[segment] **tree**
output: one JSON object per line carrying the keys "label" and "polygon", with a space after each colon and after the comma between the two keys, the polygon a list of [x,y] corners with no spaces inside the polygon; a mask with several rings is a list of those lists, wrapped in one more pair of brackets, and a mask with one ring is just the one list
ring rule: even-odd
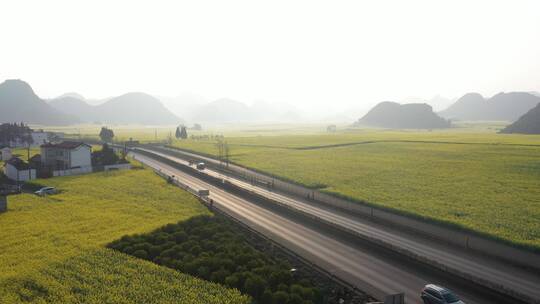
{"label": "tree", "polygon": [[102,127],[100,132],[99,135],[99,136],[103,142],[112,142],[112,140],[114,137],[114,133],[112,129],[108,129],[107,127]]}
{"label": "tree", "polygon": [[260,298],[264,291],[265,290],[266,282],[261,276],[255,275],[251,275],[245,280],[244,287],[244,291],[255,298],[256,299],[260,299]]}
{"label": "tree", "polygon": [[180,133],[180,138],[185,139],[187,139],[188,138],[187,129],[184,125],[183,127],[182,125]]}
{"label": "tree", "polygon": [[273,302],[276,303],[287,303],[289,299],[289,294],[286,292],[282,291],[278,291],[273,294]]}
{"label": "tree", "polygon": [[180,127],[177,127],[176,129],[175,136],[178,140],[181,136],[181,134]]}
{"label": "tree", "polygon": [[92,153],[92,163],[96,165],[111,165],[116,164],[119,162],[119,158],[112,148],[109,147],[107,143],[104,143],[102,147],[101,151],[96,151]]}

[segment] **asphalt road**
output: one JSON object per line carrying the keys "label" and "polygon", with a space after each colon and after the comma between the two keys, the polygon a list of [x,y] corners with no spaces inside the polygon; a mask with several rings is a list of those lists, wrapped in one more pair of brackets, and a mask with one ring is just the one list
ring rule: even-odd
{"label": "asphalt road", "polygon": [[[175,176],[178,180],[194,189],[209,189],[216,206],[244,222],[248,225],[341,279],[378,298],[388,294],[405,292],[407,303],[420,303],[419,292],[426,283],[437,283],[452,289],[463,298],[466,303],[512,303],[510,299],[503,299],[487,290],[430,268],[364,243],[338,237],[327,231],[311,224],[302,222],[284,215],[278,214],[191,176],[168,165],[142,155],[137,155],[137,159],[164,173]],[[334,210],[327,209],[298,199],[294,199],[209,170],[204,170],[209,174],[221,177],[245,188],[313,214],[353,230],[390,241],[422,254],[439,257],[451,265],[472,272],[477,275],[503,283],[510,288],[514,287],[534,297],[540,298],[540,280],[537,276],[505,264],[471,255],[463,255],[460,251],[432,241],[423,239],[415,239],[403,232],[397,232]],[[182,160],[168,155],[160,154],[177,162],[186,163]]]}

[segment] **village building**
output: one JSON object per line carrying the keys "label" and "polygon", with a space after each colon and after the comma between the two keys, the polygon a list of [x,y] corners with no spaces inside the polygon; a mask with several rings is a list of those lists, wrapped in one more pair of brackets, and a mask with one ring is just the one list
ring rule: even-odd
{"label": "village building", "polygon": [[64,137],[64,133],[60,132],[51,132],[40,129],[41,130],[32,131],[31,135],[32,139],[32,146],[39,146],[43,145],[47,143],[52,143],[61,141]]}
{"label": "village building", "polygon": [[40,146],[50,141],[49,138],[51,137],[51,133],[50,132],[46,132],[42,130],[38,130],[40,131],[34,131],[31,133],[32,141],[32,146]]}
{"label": "village building", "polygon": [[31,167],[28,163],[17,157],[13,157],[4,163],[4,174],[10,179],[14,181],[21,182],[28,181],[36,178],[36,169]]}
{"label": "village building", "polygon": [[41,145],[41,167],[51,170],[70,170],[77,169],[81,173],[92,172],[91,153],[91,146],[82,142],[72,141],[65,141],[60,143],[48,143]]}

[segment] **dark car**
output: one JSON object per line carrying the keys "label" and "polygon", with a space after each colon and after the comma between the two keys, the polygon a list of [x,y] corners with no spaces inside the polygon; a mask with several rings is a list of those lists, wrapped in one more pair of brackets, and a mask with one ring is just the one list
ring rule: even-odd
{"label": "dark car", "polygon": [[453,292],[443,287],[433,284],[428,284],[422,289],[421,296],[422,299],[425,304],[466,304],[458,298]]}
{"label": "dark car", "polygon": [[197,163],[196,168],[199,170],[203,170],[207,167],[206,166],[204,162],[199,162],[201,163]]}

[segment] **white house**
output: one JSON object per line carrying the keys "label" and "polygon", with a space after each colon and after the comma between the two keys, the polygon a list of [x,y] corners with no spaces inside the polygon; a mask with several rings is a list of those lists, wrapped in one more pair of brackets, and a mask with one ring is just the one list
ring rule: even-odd
{"label": "white house", "polygon": [[25,162],[19,158],[14,157],[9,160],[5,162],[4,169],[4,174],[10,179],[16,181],[26,181],[31,180],[36,178],[36,169],[30,167],[28,163]]}
{"label": "white house", "polygon": [[49,139],[51,135],[51,133],[49,132],[45,132],[42,130],[38,130],[40,131],[34,131],[31,133],[32,141],[32,146],[40,146],[50,141]]}
{"label": "white house", "polygon": [[64,171],[69,170],[74,171],[71,173],[62,173],[57,175],[68,175],[92,172],[91,155],[91,146],[82,142],[68,141],[54,144],[52,143],[48,143],[41,145],[41,166],[53,171]]}
{"label": "white house", "polygon": [[5,161],[10,160],[12,156],[12,152],[10,148],[8,147],[3,147],[1,148],[0,149],[0,160]]}

